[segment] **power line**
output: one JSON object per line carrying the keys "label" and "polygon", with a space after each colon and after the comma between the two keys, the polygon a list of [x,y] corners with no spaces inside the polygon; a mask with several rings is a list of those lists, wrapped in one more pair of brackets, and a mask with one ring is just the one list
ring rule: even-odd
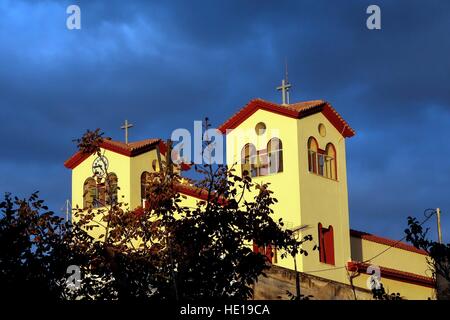
{"label": "power line", "polygon": [[[400,243],[407,237],[406,235],[396,242],[374,256],[361,262],[362,263],[367,263],[380,256],[392,248],[398,246],[396,245]],[[435,213],[436,215],[436,210],[434,209],[428,209],[424,210],[424,215],[427,217],[418,225],[421,226],[427,222]],[[314,270],[308,271],[303,271],[303,273],[315,273],[329,271],[343,269],[347,267],[348,266],[338,266],[340,267],[336,267],[325,269]],[[429,211],[434,211],[429,214],[426,213]]]}

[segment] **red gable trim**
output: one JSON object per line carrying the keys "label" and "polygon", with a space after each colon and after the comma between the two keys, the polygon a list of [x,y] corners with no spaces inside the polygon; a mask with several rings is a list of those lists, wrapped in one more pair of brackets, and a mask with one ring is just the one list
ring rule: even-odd
{"label": "red gable trim", "polygon": [[355,132],[337,112],[328,103],[327,102],[322,110],[322,112],[324,115],[336,129],[340,132],[343,137],[351,137],[355,135]]}
{"label": "red gable trim", "polygon": [[234,129],[238,126],[255,112],[260,109],[293,118],[300,119],[319,112],[323,113],[325,117],[329,120],[344,137],[352,137],[355,133],[354,131],[338,113],[331,106],[327,101],[316,101],[318,103],[308,104],[303,107],[298,107],[294,104],[285,106],[284,105],[280,105],[259,99],[255,99],[250,101],[247,105],[222,124],[218,129],[225,135],[226,131]]}
{"label": "red gable trim", "polygon": [[[384,267],[380,267],[381,278],[386,278],[394,280],[413,284],[427,287],[431,288],[435,288],[435,282],[432,278],[412,273],[398,270]],[[371,264],[359,262],[351,261],[348,264],[348,269],[351,271],[357,271],[362,273],[366,273],[368,268]]]}
{"label": "red gable trim", "polygon": [[[162,141],[156,138],[155,141],[146,145],[142,147],[132,148],[127,148],[119,145],[109,140],[103,140],[100,146],[102,148],[125,156],[132,157],[139,155],[154,149],[158,146],[160,147],[164,145],[160,143]],[[89,157],[93,153],[85,153],[78,151],[71,157],[65,161],[64,165],[66,168],[73,169]]]}
{"label": "red gable trim", "polygon": [[90,154],[79,152],[77,152],[70,158],[64,162],[64,165],[66,168],[73,169],[81,163],[90,156]]}
{"label": "red gable trim", "polygon": [[285,108],[275,104],[270,103],[260,99],[255,99],[250,101],[247,105],[235,114],[225,122],[218,128],[222,133],[226,133],[226,129],[234,129],[259,109],[260,109],[294,118],[298,117],[298,112]]}
{"label": "red gable trim", "polygon": [[208,194],[207,190],[204,189],[191,186],[182,184],[178,184],[174,187],[177,192],[203,200],[207,201]]}
{"label": "red gable trim", "polygon": [[[208,199],[208,190],[201,188],[185,184],[177,184],[173,187],[176,191],[185,195],[197,198],[201,200],[207,201]],[[218,200],[219,205],[224,205],[226,204],[226,200],[225,198],[221,196]],[[211,195],[211,199],[215,196],[214,191]]]}
{"label": "red gable trim", "polygon": [[411,245],[407,244],[403,242],[398,242],[397,244],[397,241],[386,238],[381,237],[367,233],[351,229],[349,234],[353,237],[361,238],[362,239],[373,242],[389,246],[392,246],[396,248],[412,252],[424,255],[428,255],[426,251],[417,248]]}

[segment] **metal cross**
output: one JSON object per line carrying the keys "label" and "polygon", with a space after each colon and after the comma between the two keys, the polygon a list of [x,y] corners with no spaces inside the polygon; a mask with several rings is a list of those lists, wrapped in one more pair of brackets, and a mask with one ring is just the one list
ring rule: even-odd
{"label": "metal cross", "polygon": [[284,105],[289,104],[289,89],[291,88],[291,84],[286,80],[284,79],[283,78],[281,86],[277,87],[278,92],[279,91],[281,90],[282,92],[282,104]]}
{"label": "metal cross", "polygon": [[128,144],[128,129],[134,126],[132,125],[134,124],[129,124],[127,119],[126,121],[125,119],[125,122],[123,126],[120,126],[122,127],[120,128],[125,130],[125,143]]}

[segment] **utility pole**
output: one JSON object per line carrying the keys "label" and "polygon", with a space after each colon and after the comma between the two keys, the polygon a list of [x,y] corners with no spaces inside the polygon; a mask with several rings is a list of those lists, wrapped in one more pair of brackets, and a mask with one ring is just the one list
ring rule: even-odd
{"label": "utility pole", "polygon": [[301,294],[300,279],[300,275],[297,269],[297,255],[294,255],[294,268],[296,276],[295,283],[296,281],[296,300],[300,300]]}
{"label": "utility pole", "polygon": [[442,243],[442,239],[441,222],[441,213],[440,208],[437,208],[436,211],[437,220],[438,236],[438,240],[441,245]]}
{"label": "utility pole", "polygon": [[69,217],[69,200],[66,200],[66,222],[68,221]]}
{"label": "utility pole", "polygon": [[71,218],[71,205],[70,200],[66,199],[64,206],[61,209],[62,212],[65,212],[65,220],[66,222],[70,220],[68,219]]}

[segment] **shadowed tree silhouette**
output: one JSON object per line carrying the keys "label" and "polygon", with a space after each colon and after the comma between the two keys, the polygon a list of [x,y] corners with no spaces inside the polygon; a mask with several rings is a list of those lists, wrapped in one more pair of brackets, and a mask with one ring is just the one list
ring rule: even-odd
{"label": "shadowed tree silhouette", "polygon": [[[194,207],[183,206],[184,195],[178,191],[185,183],[180,176],[178,168],[171,160],[171,142],[167,141],[168,149],[160,171],[147,176],[147,206],[130,210],[127,204],[110,195],[107,202],[96,208],[74,208],[72,223],[66,223],[46,208],[36,194],[25,200],[13,199],[8,193],[1,204],[0,233],[1,246],[0,263],[1,290],[3,294],[22,298],[26,295],[55,300],[61,299],[96,300],[208,299],[223,298],[247,299],[252,296],[252,286],[257,279],[271,265],[267,256],[252,250],[252,244],[276,247],[283,257],[307,253],[301,247],[304,242],[310,240],[310,235],[298,240],[293,236],[291,231],[284,229],[282,220],[274,220],[272,206],[277,202],[267,184],[254,184],[249,176],[240,177],[234,174],[234,169],[223,165],[200,164],[193,167],[202,178],[198,183],[187,187],[207,195],[204,200],[198,201]],[[76,141],[79,151],[89,154],[102,155],[103,134],[98,130],[89,131]],[[73,291],[66,285],[67,269],[72,264],[81,270],[81,287]],[[107,171],[103,177],[93,177],[106,185],[106,190],[111,190]],[[212,148],[209,141],[204,147]]]}

